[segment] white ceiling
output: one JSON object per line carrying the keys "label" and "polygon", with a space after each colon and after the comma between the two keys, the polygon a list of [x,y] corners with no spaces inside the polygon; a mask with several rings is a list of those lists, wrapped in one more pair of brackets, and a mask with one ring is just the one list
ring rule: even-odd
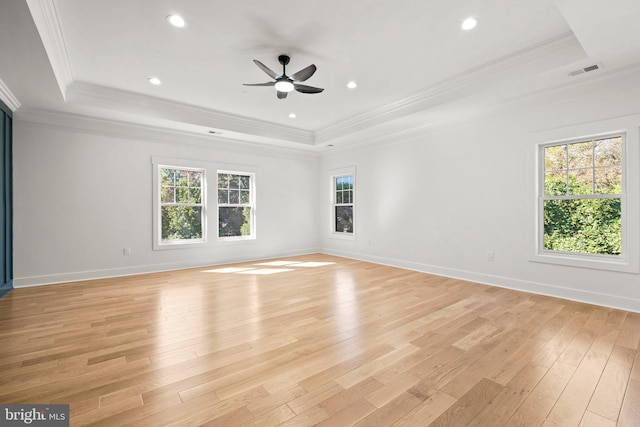
{"label": "white ceiling", "polygon": [[[226,138],[314,149],[363,137],[375,127],[376,132],[420,125],[458,113],[466,98],[477,100],[485,94],[507,98],[569,81],[568,72],[599,61],[607,73],[640,61],[639,0],[471,0],[378,0],[333,0],[288,2],[269,0],[224,1],[212,0],[14,0],[0,4],[0,79],[23,108],[57,110],[201,133],[214,130]],[[277,99],[273,87],[245,87],[241,83],[261,83],[271,79],[251,62],[255,58],[279,73],[278,54],[290,54],[289,75],[314,62],[319,69],[305,84],[326,88],[322,94],[291,93],[286,100]],[[182,30],[169,25],[165,16],[178,12],[188,23]],[[469,15],[480,21],[475,30],[463,31],[459,25]],[[160,77],[162,86],[149,85],[149,76]],[[356,90],[345,88],[350,79],[359,83]]]}

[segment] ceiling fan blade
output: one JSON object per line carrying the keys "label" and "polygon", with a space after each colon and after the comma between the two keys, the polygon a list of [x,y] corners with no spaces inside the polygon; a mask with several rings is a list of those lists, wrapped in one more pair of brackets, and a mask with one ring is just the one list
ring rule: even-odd
{"label": "ceiling fan blade", "polygon": [[315,72],[317,68],[314,64],[311,64],[311,65],[299,71],[291,76],[291,77],[294,81],[298,81],[302,82],[306,80],[312,76]]}
{"label": "ceiling fan blade", "polygon": [[265,82],[267,83],[250,84],[242,84],[245,86],[274,86],[276,82]]}
{"label": "ceiling fan blade", "polygon": [[294,83],[294,86],[295,90],[301,93],[319,93],[323,91],[324,90],[323,88],[319,88],[306,85],[298,84]]}
{"label": "ceiling fan blade", "polygon": [[277,94],[277,98],[280,99],[285,99],[287,96],[288,92],[284,92],[278,91]]}
{"label": "ceiling fan blade", "polygon": [[259,61],[257,60],[253,60],[254,63],[260,68],[268,75],[274,79],[276,79],[278,76],[274,71],[269,68]]}

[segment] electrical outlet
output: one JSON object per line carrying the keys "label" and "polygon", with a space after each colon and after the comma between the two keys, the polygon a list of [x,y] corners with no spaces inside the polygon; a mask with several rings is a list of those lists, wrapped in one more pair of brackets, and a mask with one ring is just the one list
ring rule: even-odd
{"label": "electrical outlet", "polygon": [[490,261],[494,261],[494,252],[490,251],[487,254],[487,260]]}
{"label": "electrical outlet", "polygon": [[123,255],[126,256],[130,256],[131,254],[131,248],[123,248]]}

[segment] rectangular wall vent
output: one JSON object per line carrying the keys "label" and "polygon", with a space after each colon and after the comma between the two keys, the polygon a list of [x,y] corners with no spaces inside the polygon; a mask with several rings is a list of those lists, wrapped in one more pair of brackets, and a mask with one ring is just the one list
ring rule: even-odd
{"label": "rectangular wall vent", "polygon": [[576,70],[573,71],[568,74],[569,77],[572,77],[586,73],[598,70],[602,68],[602,64],[598,63],[592,65]]}

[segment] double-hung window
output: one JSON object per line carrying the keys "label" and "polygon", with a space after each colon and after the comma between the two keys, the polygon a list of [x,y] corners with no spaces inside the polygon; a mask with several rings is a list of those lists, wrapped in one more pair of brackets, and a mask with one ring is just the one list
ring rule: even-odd
{"label": "double-hung window", "polygon": [[[529,175],[535,178],[530,188],[535,191],[535,196],[530,199],[531,226],[529,260],[536,262],[630,273],[640,272],[640,151],[640,114],[544,131],[537,134],[535,138],[543,138],[552,142],[536,143],[531,151],[537,168]],[[572,137],[577,134],[590,136]]]}
{"label": "double-hung window", "polygon": [[159,219],[158,223],[159,231],[159,246],[166,245],[192,243],[204,243],[206,239],[206,214],[205,169],[158,165],[157,171],[159,184],[158,188],[159,194]]}
{"label": "double-hung window", "polygon": [[597,137],[558,143],[545,144],[540,146],[541,171],[539,185],[539,253],[605,261],[617,261],[624,255],[625,247],[623,228],[625,223],[625,182],[624,178],[625,142],[625,134],[613,134]]}
{"label": "double-hung window", "polygon": [[349,175],[332,176],[333,198],[333,219],[332,223],[333,233],[337,233],[345,235],[353,235],[354,231],[354,194],[355,190],[354,183],[354,174],[347,174]]}
{"label": "double-hung window", "polygon": [[635,128],[626,131],[542,144],[538,145],[538,162],[536,248],[530,260],[572,266],[631,272],[638,272],[638,226],[637,222],[638,202],[637,170],[627,168],[628,164],[637,164],[637,143],[638,133]]}
{"label": "double-hung window", "polygon": [[249,173],[226,171],[218,171],[218,235],[219,239],[230,240],[251,239],[255,239],[255,177],[253,173]]}

